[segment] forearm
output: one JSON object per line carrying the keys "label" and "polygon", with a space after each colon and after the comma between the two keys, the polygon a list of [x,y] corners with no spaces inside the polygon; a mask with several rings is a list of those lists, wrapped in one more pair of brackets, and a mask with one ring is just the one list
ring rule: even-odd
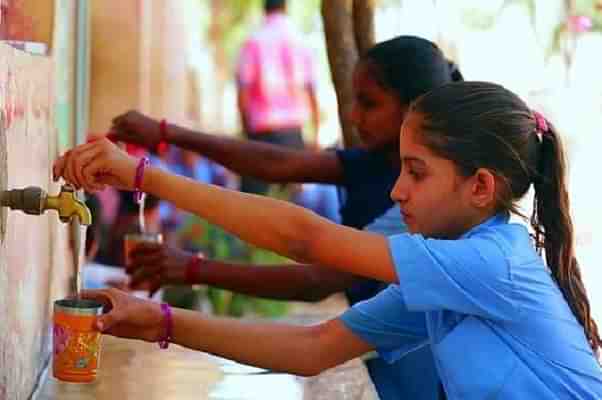
{"label": "forearm", "polygon": [[310,154],[306,151],[288,149],[284,147],[255,141],[243,140],[198,132],[174,125],[168,125],[168,132],[167,141],[172,144],[200,154],[222,165],[238,174],[250,176],[267,181],[274,182],[312,181],[312,174],[297,170],[294,166],[299,164],[302,158]]}
{"label": "forearm", "polygon": [[296,326],[273,323],[255,323],[223,318],[207,318],[194,311],[174,309],[173,318],[173,342],[188,348],[206,352],[239,362],[271,370],[306,376],[314,375],[364,353],[370,350],[369,346],[355,338],[336,320],[313,326]]}
{"label": "forearm", "polygon": [[256,297],[294,301],[320,301],[334,293],[342,291],[351,286],[358,278],[350,274],[330,270],[317,266],[305,264],[265,265],[260,266],[254,265],[245,265],[205,260],[200,265],[197,276],[198,282],[204,284]]}
{"label": "forearm", "polygon": [[197,215],[254,245],[270,250],[299,262],[321,265],[338,270],[387,282],[396,282],[396,275],[390,254],[386,237],[345,227],[335,224],[305,208],[297,206],[289,202],[281,201],[262,196],[247,194],[201,183],[154,168],[150,168],[145,172],[142,184],[142,190],[174,204],[179,208]]}
{"label": "forearm", "polygon": [[225,189],[212,185],[202,184],[181,176],[175,175],[156,168],[148,168],[144,175],[142,189],[147,192],[172,203],[179,208],[197,215],[250,243],[296,260],[301,261],[308,238],[307,233],[312,231],[312,225],[319,223],[327,223],[325,219],[306,209],[287,202],[274,200],[264,196],[253,195]]}

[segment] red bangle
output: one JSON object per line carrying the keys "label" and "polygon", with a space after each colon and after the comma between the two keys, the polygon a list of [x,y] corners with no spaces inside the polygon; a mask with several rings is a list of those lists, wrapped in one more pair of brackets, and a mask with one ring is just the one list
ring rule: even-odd
{"label": "red bangle", "polygon": [[168,146],[167,137],[168,132],[167,129],[167,120],[165,119],[161,119],[159,123],[160,140],[155,149],[156,154],[164,154],[167,150]]}
{"label": "red bangle", "polygon": [[160,338],[158,342],[161,349],[167,349],[172,339],[173,323],[172,313],[171,308],[168,304],[162,302],[161,306],[161,310],[163,314],[164,318],[164,336]]}
{"label": "red bangle", "polygon": [[188,263],[186,267],[185,274],[185,282],[192,285],[201,283],[200,275],[202,258],[203,257],[197,256],[193,256]]}
{"label": "red bangle", "polygon": [[145,167],[149,164],[149,159],[146,157],[142,157],[139,162],[137,166],[136,171],[134,185],[134,200],[136,203],[140,203],[142,199],[142,194],[141,187],[144,174]]}

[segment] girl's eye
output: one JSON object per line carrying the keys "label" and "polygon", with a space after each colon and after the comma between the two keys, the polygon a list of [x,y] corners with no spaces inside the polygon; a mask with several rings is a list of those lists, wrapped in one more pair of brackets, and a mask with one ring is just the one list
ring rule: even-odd
{"label": "girl's eye", "polygon": [[408,172],[415,180],[419,180],[422,178],[423,174],[414,170],[410,169]]}

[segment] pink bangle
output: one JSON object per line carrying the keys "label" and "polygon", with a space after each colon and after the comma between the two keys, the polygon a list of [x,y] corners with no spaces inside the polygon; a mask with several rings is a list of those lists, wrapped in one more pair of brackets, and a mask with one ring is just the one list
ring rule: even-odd
{"label": "pink bangle", "polygon": [[142,194],[141,187],[145,168],[149,163],[149,159],[146,157],[142,157],[139,162],[137,166],[136,171],[134,185],[134,200],[136,203],[140,203],[142,199]]}
{"label": "pink bangle", "polygon": [[165,328],[164,332],[164,336],[160,338],[158,342],[161,349],[167,349],[172,339],[173,321],[171,307],[165,303],[161,303],[161,310],[163,314],[165,323],[164,324]]}
{"label": "pink bangle", "polygon": [[197,256],[193,256],[186,266],[185,277],[185,282],[192,285],[201,283],[200,282],[199,276],[200,274],[202,257]]}

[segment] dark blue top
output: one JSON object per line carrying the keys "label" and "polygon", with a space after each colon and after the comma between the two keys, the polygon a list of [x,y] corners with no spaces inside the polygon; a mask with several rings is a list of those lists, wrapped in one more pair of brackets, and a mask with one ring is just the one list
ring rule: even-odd
{"label": "dark blue top", "polygon": [[341,186],[341,207],[340,212],[343,225],[360,229],[373,222],[375,218],[383,214],[395,204],[390,197],[390,193],[400,172],[399,166],[393,166],[385,152],[372,152],[359,149],[337,150],[337,155],[343,167],[343,180]]}

